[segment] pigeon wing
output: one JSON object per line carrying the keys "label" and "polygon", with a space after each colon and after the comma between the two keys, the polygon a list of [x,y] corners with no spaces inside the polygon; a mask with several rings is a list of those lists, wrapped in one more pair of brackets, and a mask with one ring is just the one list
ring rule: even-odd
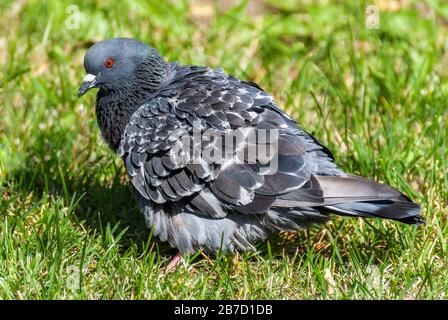
{"label": "pigeon wing", "polygon": [[[330,153],[311,136],[299,128],[295,122],[275,105],[271,96],[256,86],[227,75],[220,70],[194,67],[190,67],[180,79],[172,83],[155,98],[143,105],[132,115],[117,152],[123,159],[134,188],[145,198],[158,203],[185,201],[186,205],[196,208],[198,213],[214,217],[224,217],[229,208],[246,214],[267,212],[273,203],[289,202],[322,203],[322,192],[313,174],[323,171],[337,171]],[[245,139],[250,134],[256,138],[230,141],[225,138],[236,131]],[[265,139],[274,129],[278,133],[275,143],[261,139],[261,134]],[[228,154],[218,157],[210,157],[211,151],[225,150]],[[261,155],[255,151],[262,145],[270,151]],[[194,136],[194,131],[202,133],[198,142]],[[214,139],[203,139],[208,135]],[[194,153],[199,149],[200,155]]]}

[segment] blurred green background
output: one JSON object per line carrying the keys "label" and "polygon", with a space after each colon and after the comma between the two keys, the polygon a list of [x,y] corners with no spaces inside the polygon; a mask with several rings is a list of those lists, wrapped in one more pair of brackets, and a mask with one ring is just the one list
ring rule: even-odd
{"label": "blurred green background", "polygon": [[[448,290],[447,235],[446,217],[448,204],[447,73],[448,4],[444,1],[329,1],[258,0],[254,1],[79,1],[16,1],[0,0],[0,299],[63,299],[67,298],[170,299],[182,298],[301,299],[445,299]],[[257,83],[276,98],[277,103],[334,152],[338,164],[348,172],[370,177],[397,187],[422,205],[427,224],[420,228],[382,221],[336,218],[326,226],[294,234],[282,234],[258,245],[259,252],[209,259],[199,254],[189,258],[174,273],[166,274],[164,269],[175,251],[153,239],[135,205],[122,164],[101,139],[94,115],[94,93],[78,99],[76,93],[84,74],[82,59],[88,47],[97,41],[118,36],[133,37],[153,45],[169,61],[223,68],[228,73]],[[369,28],[372,8],[379,13],[379,28]]]}

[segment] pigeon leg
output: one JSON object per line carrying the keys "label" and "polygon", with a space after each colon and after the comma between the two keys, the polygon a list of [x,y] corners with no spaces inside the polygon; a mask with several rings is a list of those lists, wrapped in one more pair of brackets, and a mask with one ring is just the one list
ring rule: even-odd
{"label": "pigeon leg", "polygon": [[171,272],[175,270],[180,261],[181,261],[182,257],[180,252],[178,252],[172,259],[168,265],[166,270],[167,272]]}

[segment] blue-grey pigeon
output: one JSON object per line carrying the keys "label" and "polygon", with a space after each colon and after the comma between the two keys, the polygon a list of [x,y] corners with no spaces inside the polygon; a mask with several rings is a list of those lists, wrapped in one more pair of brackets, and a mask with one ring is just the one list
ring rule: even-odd
{"label": "blue-grey pigeon", "polygon": [[[192,253],[198,250],[214,253],[218,251],[229,252],[254,248],[254,242],[266,239],[271,233],[308,228],[311,224],[327,222],[330,214],[368,218],[373,217],[390,219],[410,224],[421,224],[420,207],[403,194],[390,186],[345,173],[335,164],[332,153],[311,135],[299,127],[296,122],[277,106],[271,95],[262,90],[257,84],[235,78],[219,69],[166,62],[153,47],[133,39],[115,38],[97,43],[90,48],[84,58],[84,66],[87,73],[79,90],[78,97],[93,87],[99,87],[96,100],[96,117],[103,137],[108,144],[123,160],[138,203],[149,227],[154,227],[154,235],[184,253]],[[236,131],[244,138],[228,142],[225,138]],[[211,157],[210,153],[224,150],[231,156]],[[275,141],[269,141],[258,134],[269,135],[275,131]],[[267,149],[262,156],[257,153],[256,147]],[[199,154],[192,156],[190,150]],[[195,134],[201,138],[195,140]]]}

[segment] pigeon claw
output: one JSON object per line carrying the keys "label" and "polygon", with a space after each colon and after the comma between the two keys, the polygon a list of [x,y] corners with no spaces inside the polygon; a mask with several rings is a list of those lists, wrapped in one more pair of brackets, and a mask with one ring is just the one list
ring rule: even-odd
{"label": "pigeon claw", "polygon": [[166,272],[169,273],[174,272],[176,269],[178,265],[181,261],[182,260],[182,256],[180,252],[178,252],[172,259],[168,265],[166,269]]}

